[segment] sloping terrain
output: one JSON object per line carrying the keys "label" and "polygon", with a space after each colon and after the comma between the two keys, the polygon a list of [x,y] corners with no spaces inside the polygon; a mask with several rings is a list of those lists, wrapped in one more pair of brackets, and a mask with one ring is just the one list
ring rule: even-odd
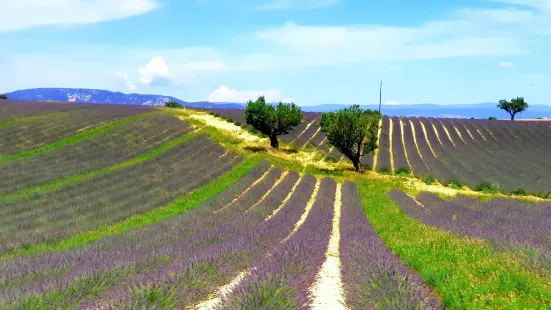
{"label": "sloping terrain", "polygon": [[[162,109],[139,112],[95,111],[86,128],[78,120],[87,108],[57,113],[30,102],[27,109],[38,109],[0,123],[0,133],[4,128],[5,154],[0,161],[0,309],[383,309],[548,308],[551,304],[551,272],[547,255],[549,244],[549,203],[532,197],[488,200],[493,196],[471,191],[457,191],[437,185],[428,186],[414,178],[371,173],[360,175],[317,157],[318,152],[308,146],[292,153],[263,146],[267,140],[206,113],[194,110]],[[419,158],[406,156],[408,139],[419,140],[413,119],[408,136],[403,123],[385,117],[383,125],[393,130],[381,130],[381,150],[389,149],[387,158],[376,153],[395,171],[404,164],[426,160],[423,151],[430,151],[432,146],[417,144]],[[301,128],[286,138],[306,144],[319,139],[318,115],[309,115]],[[55,127],[43,118],[57,119]],[[404,153],[389,152],[400,146]],[[20,132],[25,138],[12,138]]]}
{"label": "sloping terrain", "polygon": [[384,117],[376,163],[376,170],[396,172],[401,169],[420,177],[432,176],[444,184],[456,182],[477,190],[493,189],[507,193],[527,193],[543,197],[551,195],[551,173],[548,156],[551,145],[551,122],[528,122],[492,121],[449,119]]}

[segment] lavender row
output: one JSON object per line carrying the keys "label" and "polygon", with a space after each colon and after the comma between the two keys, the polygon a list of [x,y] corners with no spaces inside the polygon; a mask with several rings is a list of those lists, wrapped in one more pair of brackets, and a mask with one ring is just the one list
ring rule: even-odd
{"label": "lavender row", "polygon": [[402,140],[402,133],[400,121],[400,118],[396,117],[392,117],[392,125],[393,129],[392,138],[393,145],[392,146],[392,151],[394,162],[394,166],[396,171],[402,168],[407,169],[408,173],[410,170],[405,153],[405,149]]}
{"label": "lavender row", "polygon": [[[203,216],[187,218],[187,213],[149,226],[128,232],[117,238],[110,238],[101,244],[93,244],[83,250],[79,249],[56,255],[35,260],[44,267],[40,268],[30,265],[33,260],[27,260],[28,264],[22,264],[30,269],[31,273],[18,269],[12,269],[9,276],[10,282],[18,282],[18,279],[25,279],[30,275],[48,271],[52,266],[58,269],[63,266],[63,271],[57,276],[51,276],[45,281],[39,278],[37,282],[27,280],[24,286],[19,285],[4,294],[3,300],[12,300],[21,296],[31,296],[31,299],[48,299],[50,292],[64,292],[72,287],[75,281],[82,277],[103,279],[101,275],[108,274],[117,277],[117,282],[104,287],[104,289],[132,282],[134,277],[139,277],[141,273],[134,274],[126,272],[138,267],[142,268],[141,275],[146,276],[147,271],[152,271],[168,265],[177,259],[183,259],[204,247],[220,242],[210,231],[241,214],[251,206],[251,201],[258,201],[281,174],[280,169],[275,169],[238,200],[234,201],[235,191],[231,190],[221,195],[223,199],[215,199],[200,206],[199,210],[203,209]],[[229,204],[229,206],[218,212],[211,212]],[[211,208],[214,202],[215,209],[206,212],[205,208]],[[21,264],[10,268],[21,268]],[[221,235],[220,238],[229,238],[229,236]],[[78,262],[87,262],[83,266]],[[244,184],[236,186],[237,190]],[[25,301],[19,297],[19,302]],[[142,236],[135,239],[135,235]]]}
{"label": "lavender row", "polygon": [[[253,209],[250,209],[230,222],[219,226],[210,233],[210,238],[223,239],[220,243],[196,252],[190,257],[169,267],[171,274],[170,278],[165,276],[167,270],[159,270],[155,275],[149,276],[153,283],[144,285],[143,281],[138,281],[128,289],[122,290],[120,294],[112,293],[117,297],[106,302],[118,308],[166,306],[170,304],[170,308],[183,308],[196,304],[215,292],[216,288],[227,283],[245,269],[249,268],[269,250],[277,244],[292,228],[295,221],[300,216],[300,212],[294,212],[296,219],[291,219],[285,215],[289,212],[289,208],[302,209],[289,203],[275,216],[266,222],[265,219],[276,210],[298,180],[298,174],[292,173],[285,178],[273,191],[269,196]],[[158,300],[152,301],[144,299],[152,289],[167,292],[175,292],[171,296]],[[105,302],[99,301],[85,306],[96,306]]]}
{"label": "lavender row", "polygon": [[[201,231],[206,228],[205,222],[207,216],[210,223],[218,223],[212,219],[214,212],[229,204],[237,197],[243,193],[262,177],[271,166],[266,162],[262,162],[227,190],[197,207],[182,214],[151,225],[128,231],[122,234],[103,238],[91,244],[82,247],[60,252],[14,258],[13,260],[0,260],[0,278],[4,281],[17,282],[17,279],[32,277],[33,274],[39,274],[61,265],[68,270],[74,268],[80,261],[87,261],[94,264],[101,262],[111,262],[122,253],[134,253],[157,249],[163,245],[170,244],[173,238],[182,239]],[[230,216],[238,204],[234,203],[222,211],[216,213],[216,218],[221,221]],[[271,172],[265,179],[273,179]],[[148,248],[142,245],[148,243]]]}
{"label": "lavender row", "polygon": [[3,147],[0,151],[0,155],[12,154],[41,147],[51,143],[73,135],[80,131],[125,117],[133,115],[141,111],[132,109],[126,110],[117,110],[113,111],[105,109],[81,109],[63,113],[57,113],[45,116],[41,118],[32,120],[24,120],[0,129],[0,143]]}
{"label": "lavender row", "polygon": [[[425,163],[419,152],[415,143],[415,136],[413,135],[413,131],[412,126],[408,119],[403,119],[403,136],[407,154],[410,163],[413,171],[415,175],[420,176],[431,174]],[[379,154],[381,151],[379,149]]]}
{"label": "lavender row", "polygon": [[537,249],[536,255],[530,255],[526,257],[531,263],[551,271],[551,248],[549,244],[549,238],[551,231],[548,225],[551,215],[549,203],[534,207],[541,210],[538,216],[530,215],[528,209],[522,207],[520,202],[508,201],[509,206],[502,209],[498,200],[490,203],[474,202],[465,198],[449,201],[429,193],[422,193],[417,197],[417,201],[400,191],[394,190],[388,194],[399,206],[408,215],[419,220],[428,225],[433,226],[466,236],[487,239],[496,250],[503,251],[511,251],[522,256],[526,256],[526,248]]}
{"label": "lavender row", "polygon": [[356,184],[351,182],[345,182],[342,188],[342,211],[340,227],[341,233],[340,247],[341,269],[345,295],[346,306],[351,309],[438,309],[442,308],[438,299],[417,274],[404,266],[400,259],[387,248],[374,230],[366,217]]}
{"label": "lavender row", "polygon": [[3,177],[0,181],[0,195],[19,190],[28,187],[41,185],[59,178],[106,167],[137,156],[160,146],[161,144],[191,131],[191,127],[174,117],[166,115],[151,115],[144,118],[112,130],[93,139],[87,139],[71,145],[63,147],[57,150],[3,163],[0,163],[0,173]]}
{"label": "lavender row", "polygon": [[390,119],[388,116],[384,116],[382,120],[382,126],[379,138],[379,148],[377,160],[377,171],[386,171],[393,172],[392,170],[390,152],[391,152],[390,147]]}
{"label": "lavender row", "polygon": [[[240,160],[234,153],[227,153],[224,157],[225,149],[211,142],[211,144],[196,150],[200,143],[187,145],[186,150],[165,159],[172,161],[170,166],[152,165],[140,174],[134,173],[134,169],[128,168],[104,177],[109,182],[99,189],[94,182],[87,182],[90,187],[82,186],[79,193],[67,199],[59,199],[54,192],[24,205],[14,213],[2,217],[0,224],[1,245],[0,251],[10,250],[21,245],[55,240],[69,235],[77,231],[92,229],[103,224],[120,220],[137,213],[145,212],[160,207],[221,175]],[[113,180],[109,180],[111,176],[115,176]],[[13,212],[13,208],[7,207]]]}
{"label": "lavender row", "polygon": [[9,100],[2,100],[0,103],[0,122],[11,120],[19,118],[32,116],[41,114],[83,109],[87,106],[69,103],[56,103],[56,104],[36,102]]}
{"label": "lavender row", "polygon": [[[425,118],[401,118],[403,123],[403,133],[399,125],[399,118],[393,117],[393,146],[391,151],[387,138],[389,123],[385,122],[382,130],[378,160],[378,169],[390,169],[390,152],[392,151],[395,169],[401,168],[404,164],[404,156],[406,154],[414,174],[420,177],[431,175],[445,185],[452,181],[458,181],[472,188],[481,189],[491,186],[505,192],[517,192],[521,189],[528,193],[543,196],[551,194],[548,160],[545,155],[551,148],[551,128],[550,124],[515,122]],[[405,154],[400,147],[406,148]]]}
{"label": "lavender row", "polygon": [[[438,142],[435,138],[435,134],[432,130],[432,126],[428,129],[425,125],[425,130],[418,119],[411,119],[410,122],[415,130],[415,137],[418,142],[419,150],[423,156],[423,159],[430,169],[430,174],[437,178],[441,183],[445,184],[457,178],[451,170],[453,169],[450,165],[445,163],[445,159],[441,158],[441,155],[435,155],[440,154],[444,151],[439,145],[433,145]],[[425,132],[427,135],[425,138]],[[457,170],[461,171],[463,170],[459,169]]]}
{"label": "lavender row", "polygon": [[318,119],[317,119],[313,121],[313,123],[294,141],[300,145],[304,145],[314,137],[314,135],[318,133],[318,129],[320,128],[318,124]]}
{"label": "lavender row", "polygon": [[224,304],[223,308],[232,309],[293,309],[300,308],[312,302],[309,288],[313,285],[316,275],[324,262],[332,227],[332,221],[334,210],[334,201],[336,186],[335,180],[326,178],[321,183],[318,195],[309,215],[297,232],[282,244],[273,250],[268,258],[255,268],[250,275],[245,278],[241,284]]}

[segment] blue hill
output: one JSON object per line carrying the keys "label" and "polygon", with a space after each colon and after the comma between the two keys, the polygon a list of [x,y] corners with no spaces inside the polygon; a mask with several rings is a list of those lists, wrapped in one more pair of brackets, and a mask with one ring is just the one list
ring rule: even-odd
{"label": "blue hill", "polygon": [[37,88],[33,89],[18,90],[10,93],[6,93],[9,99],[16,100],[39,101],[54,101],[65,102],[88,103],[121,104],[161,106],[168,101],[174,101],[188,107],[203,108],[210,108],[214,107],[221,108],[243,108],[241,104],[233,103],[190,102],[187,102],[171,96],[167,96],[148,94],[135,94],[137,93],[126,94],[119,92],[113,92],[105,90],[74,88]]}
{"label": "blue hill", "polygon": [[[244,105],[239,103],[202,101],[198,102],[189,102],[173,97],[160,95],[113,92],[105,90],[73,88],[36,88],[15,91],[7,94],[9,99],[18,100],[41,101],[56,101],[63,102],[121,104],[162,106],[167,101],[174,101],[188,107],[201,108],[224,108],[243,109]],[[496,103],[487,102],[476,104],[442,105],[434,104],[399,105],[383,105],[381,113],[392,116],[413,116],[467,118],[486,119],[492,116],[502,119],[509,119],[508,114],[496,107]],[[551,118],[551,106],[545,105],[530,105],[528,110],[515,117],[520,119]],[[324,112],[333,111],[349,106],[340,104],[324,104],[312,106],[300,106],[304,112]],[[378,104],[372,105],[362,105],[362,108],[378,109]]]}

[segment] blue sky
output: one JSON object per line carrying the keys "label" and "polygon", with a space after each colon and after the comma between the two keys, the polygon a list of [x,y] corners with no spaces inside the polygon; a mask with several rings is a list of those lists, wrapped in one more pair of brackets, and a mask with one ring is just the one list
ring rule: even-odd
{"label": "blue sky", "polygon": [[383,79],[383,101],[388,104],[414,104],[425,103],[448,104],[491,102],[523,95],[530,104],[551,104],[551,0],[450,0],[444,1],[286,0],[0,0],[2,15],[0,22],[0,92],[39,87],[66,87],[97,88],[118,91],[171,95],[187,101],[201,100],[243,102],[262,94],[270,101],[293,101],[301,105],[329,104],[377,104],[379,81]]}

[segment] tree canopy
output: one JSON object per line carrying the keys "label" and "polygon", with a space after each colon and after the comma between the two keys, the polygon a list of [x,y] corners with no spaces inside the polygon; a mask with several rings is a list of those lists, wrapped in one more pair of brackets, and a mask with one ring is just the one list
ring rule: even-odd
{"label": "tree canopy", "polygon": [[165,107],[172,108],[182,108],[184,107],[180,104],[176,102],[172,101],[168,101],[165,103]]}
{"label": "tree canopy", "polygon": [[0,99],[8,99],[7,95],[3,94],[0,94]]}
{"label": "tree canopy", "polygon": [[293,103],[289,104],[284,104],[281,102],[275,107],[270,104],[266,104],[264,96],[261,96],[255,101],[248,100],[245,112],[245,118],[246,122],[262,133],[268,136],[272,147],[276,149],[279,145],[277,136],[290,133],[293,129],[301,123],[303,119],[303,115],[300,108]]}
{"label": "tree canopy", "polygon": [[516,98],[511,99],[511,101],[504,100],[500,100],[497,106],[499,108],[505,111],[510,114],[511,118],[513,121],[516,114],[525,111],[528,107],[528,103],[526,103],[523,97],[518,97]]}
{"label": "tree canopy", "polygon": [[360,160],[362,156],[376,150],[377,134],[380,120],[382,116],[380,112],[372,110],[362,110],[358,104],[335,112],[324,113],[321,118],[320,123],[321,130],[325,133],[330,144],[336,148],[348,158],[351,160],[357,172],[363,172],[363,166]]}

